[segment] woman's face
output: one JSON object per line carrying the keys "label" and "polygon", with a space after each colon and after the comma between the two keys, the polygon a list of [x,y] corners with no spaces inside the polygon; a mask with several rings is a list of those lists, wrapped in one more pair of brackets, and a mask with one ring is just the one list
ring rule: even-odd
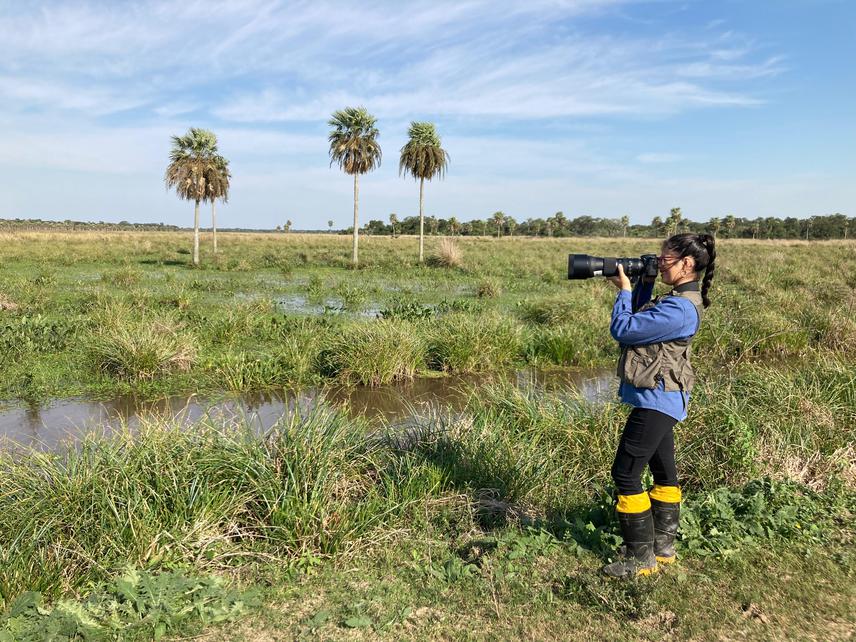
{"label": "woman's face", "polygon": [[695,276],[694,258],[690,256],[679,258],[677,253],[665,247],[661,248],[661,254],[658,258],[658,265],[662,282],[668,285],[675,285],[686,281],[693,280]]}

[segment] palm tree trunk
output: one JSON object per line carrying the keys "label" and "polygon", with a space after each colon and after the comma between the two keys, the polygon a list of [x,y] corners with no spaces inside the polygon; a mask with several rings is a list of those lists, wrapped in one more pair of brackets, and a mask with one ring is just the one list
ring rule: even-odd
{"label": "palm tree trunk", "polygon": [[423,214],[424,192],[424,178],[420,178],[420,191],[419,208],[420,226],[419,249],[419,262],[422,263],[424,258],[424,218]]}
{"label": "palm tree trunk", "polygon": [[194,225],[194,236],[193,259],[193,264],[197,266],[199,265],[199,208],[200,200],[195,200]]}
{"label": "palm tree trunk", "polygon": [[359,174],[355,173],[354,176],[354,211],[353,234],[353,264],[356,268],[358,264],[358,207],[359,193],[358,178]]}
{"label": "palm tree trunk", "polygon": [[216,256],[218,251],[217,242],[216,213],[215,206],[215,200],[212,199],[212,220],[213,242],[213,251]]}

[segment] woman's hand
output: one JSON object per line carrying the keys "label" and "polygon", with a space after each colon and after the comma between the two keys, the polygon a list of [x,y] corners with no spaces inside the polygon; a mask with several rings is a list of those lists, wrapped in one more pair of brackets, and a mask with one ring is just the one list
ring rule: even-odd
{"label": "woman's hand", "polygon": [[629,279],[624,273],[622,264],[619,263],[617,267],[618,272],[615,277],[607,277],[609,281],[613,283],[618,289],[622,290],[631,291],[631,284]]}

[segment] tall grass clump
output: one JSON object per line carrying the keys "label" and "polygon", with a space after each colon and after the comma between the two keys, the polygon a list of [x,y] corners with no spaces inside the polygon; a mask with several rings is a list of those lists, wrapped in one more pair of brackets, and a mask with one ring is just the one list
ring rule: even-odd
{"label": "tall grass clump", "polygon": [[463,266],[463,253],[458,243],[451,239],[447,238],[443,238],[440,242],[436,253],[429,257],[428,261],[430,265],[437,267],[452,268],[458,268]]}
{"label": "tall grass clump", "polygon": [[587,324],[569,324],[555,326],[549,325],[537,326],[529,332],[525,349],[527,361],[535,366],[552,365],[582,367],[613,364],[617,358],[618,352],[616,344],[605,327]]}
{"label": "tall grass clump", "polygon": [[133,382],[148,380],[178,372],[187,372],[195,362],[197,357],[196,340],[177,323],[169,318],[164,317],[156,319],[115,319],[104,324],[91,335],[88,342],[88,352],[93,365],[99,372],[124,381]]}
{"label": "tall grass clump", "polygon": [[335,377],[343,382],[375,386],[411,379],[425,360],[425,344],[416,324],[398,319],[379,319],[370,323],[354,323],[343,327],[340,333],[334,337],[319,357],[321,374]]}
{"label": "tall grass clump", "polygon": [[473,372],[505,367],[519,361],[523,344],[523,329],[514,321],[498,314],[485,314],[476,316],[463,313],[452,313],[438,319],[431,330],[428,351],[429,366],[434,369],[453,372]]}
{"label": "tall grass clump", "polygon": [[544,513],[563,512],[588,499],[596,485],[607,485],[611,461],[622,417],[614,406],[588,404],[581,398],[545,394],[533,388],[521,389],[507,383],[499,383],[474,390],[464,414],[453,418],[438,415],[412,450],[413,456],[423,458],[440,471],[446,489],[469,492],[475,497],[513,504],[522,509]]}
{"label": "tall grass clump", "polygon": [[231,391],[247,391],[311,383],[317,379],[316,364],[319,352],[318,347],[312,345],[307,337],[292,337],[286,338],[276,347],[266,351],[228,353],[208,364],[212,379],[212,386],[224,387]]}
{"label": "tall grass clump", "polygon": [[497,298],[501,293],[501,286],[495,281],[490,279],[486,279],[478,282],[476,289],[476,297],[483,299],[488,299]]}
{"label": "tall grass clump", "polygon": [[265,436],[232,426],[217,427],[208,420],[187,430],[165,421],[153,421],[135,434],[128,432],[110,438],[88,437],[75,448],[60,454],[33,452],[22,458],[0,451],[0,478],[4,479],[0,501],[0,608],[25,590],[38,590],[51,597],[106,579],[127,566],[142,568],[192,566],[200,570],[226,567],[237,559],[280,558],[283,563],[303,557],[344,551],[369,529],[386,522],[410,500],[388,495],[376,472],[381,465],[378,453],[365,444],[365,428],[342,415],[320,409],[307,416],[288,415]]}
{"label": "tall grass clump", "polygon": [[125,288],[138,284],[142,278],[142,273],[137,269],[129,265],[125,265],[113,271],[105,272],[101,274],[101,281],[110,284],[120,287]]}

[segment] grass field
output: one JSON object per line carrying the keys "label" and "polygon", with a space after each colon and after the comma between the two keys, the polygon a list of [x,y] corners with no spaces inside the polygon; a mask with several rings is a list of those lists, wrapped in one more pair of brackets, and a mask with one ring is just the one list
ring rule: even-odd
{"label": "grass field", "polygon": [[[606,582],[596,572],[619,540],[608,490],[610,460],[627,411],[614,403],[594,404],[568,395],[494,384],[474,389],[465,412],[453,415],[438,407],[407,429],[373,426],[332,409],[289,416],[266,437],[204,422],[188,432],[162,420],[133,436],[89,440],[70,452],[0,457],[0,600],[7,610],[0,623],[0,639],[42,639],[49,630],[72,636],[204,635],[210,639],[507,639],[561,639],[586,635],[607,639],[850,639],[856,629],[853,530],[856,496],[856,242],[721,242],[711,307],[693,349],[699,377],[688,419],[677,428],[678,463],[687,500],[682,522],[681,564],[655,577],[631,582]],[[201,269],[189,267],[188,233],[21,233],[0,237],[0,397],[40,402],[60,395],[110,396],[131,390],[145,397],[183,391],[247,390],[330,381],[375,385],[426,374],[612,364],[618,353],[607,326],[615,289],[601,280],[569,283],[564,279],[568,252],[629,256],[658,249],[657,239],[460,239],[458,267],[418,266],[415,238],[364,238],[359,271],[348,268],[349,239],[332,235],[222,234],[218,258],[203,253]],[[427,255],[437,254],[439,239],[428,238]]]}

